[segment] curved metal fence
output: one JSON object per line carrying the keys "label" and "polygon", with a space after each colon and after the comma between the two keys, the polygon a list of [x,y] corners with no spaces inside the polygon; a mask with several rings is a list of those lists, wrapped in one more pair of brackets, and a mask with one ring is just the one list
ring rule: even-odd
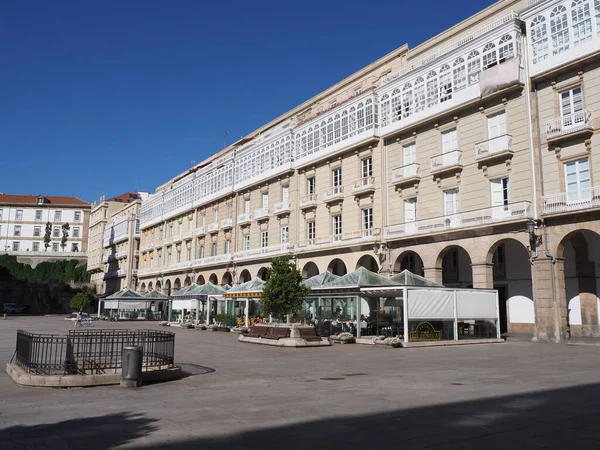
{"label": "curved metal fence", "polygon": [[56,375],[88,375],[93,374],[116,373],[122,369],[122,357],[123,347],[132,345],[143,346],[143,357],[142,370],[149,370],[174,366],[174,352],[175,334],[171,332],[154,330],[129,330],[103,329],[97,330],[71,331],[66,335],[38,334],[17,330],[16,357],[16,364],[33,374]]}

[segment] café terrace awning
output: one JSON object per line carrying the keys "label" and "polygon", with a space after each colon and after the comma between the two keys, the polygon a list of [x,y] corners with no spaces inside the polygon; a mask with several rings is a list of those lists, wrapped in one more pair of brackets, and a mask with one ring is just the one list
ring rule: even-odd
{"label": "caf\u00e9 terrace awning", "polygon": [[168,300],[169,298],[167,295],[157,290],[153,290],[147,292],[143,294],[143,298],[144,297],[148,299],[160,301],[161,300]]}
{"label": "caf\u00e9 terrace awning", "polygon": [[303,284],[308,287],[313,288],[325,285],[340,278],[340,276],[336,275],[329,271],[324,272],[316,275],[310,278],[303,281]]}
{"label": "caf\u00e9 terrace awning", "polygon": [[360,266],[356,271],[340,277],[326,284],[320,286],[312,287],[309,296],[313,297],[318,296],[360,294],[364,288],[373,287],[390,287],[398,285],[389,279]]}
{"label": "caf\u00e9 terrace awning", "polygon": [[193,283],[188,286],[187,286],[172,294],[168,297],[171,299],[188,298],[187,294],[196,289],[200,287],[197,283]]}
{"label": "caf\u00e9 terrace awning", "polygon": [[443,287],[445,286],[432,282],[421,276],[417,275],[413,273],[408,270],[405,270],[400,273],[393,276],[389,279],[402,286],[432,287]]}
{"label": "caf\u00e9 terrace awning", "polygon": [[182,289],[169,297],[172,299],[198,299],[205,296],[218,296],[223,295],[226,291],[225,289],[210,282],[208,282],[202,285],[193,284],[187,287]]}
{"label": "caf\u00e9 terrace awning", "polygon": [[260,297],[262,294],[263,288],[266,282],[259,278],[255,278],[249,281],[233,287],[223,294],[224,297],[231,298],[243,298]]}
{"label": "caf\u00e9 terrace awning", "polygon": [[138,293],[129,289],[124,289],[109,296],[102,300],[106,309],[144,309],[154,300],[145,297]]}

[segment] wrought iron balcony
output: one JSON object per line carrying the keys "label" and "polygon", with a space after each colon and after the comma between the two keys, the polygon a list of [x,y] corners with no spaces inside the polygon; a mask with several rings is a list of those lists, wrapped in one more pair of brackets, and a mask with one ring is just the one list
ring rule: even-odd
{"label": "wrought iron balcony", "polygon": [[317,206],[317,194],[307,194],[303,196],[302,196],[299,201],[299,208],[301,209],[305,209],[315,207]]}
{"label": "wrought iron balcony", "polygon": [[419,163],[412,163],[404,166],[399,167],[392,170],[392,184],[399,186],[405,184],[415,183],[420,180],[419,171]]}
{"label": "wrought iron balcony", "polygon": [[325,191],[324,196],[324,200],[326,203],[329,202],[337,201],[343,199],[344,193],[344,186],[333,186]]}
{"label": "wrought iron balcony", "polygon": [[600,187],[589,188],[549,195],[542,197],[542,214],[546,215],[564,213],[574,211],[578,211],[600,207]]}
{"label": "wrought iron balcony", "polygon": [[381,228],[373,228],[366,230],[361,230],[333,235],[323,236],[319,236],[313,239],[306,239],[299,242],[296,246],[296,250],[301,251],[306,250],[326,248],[334,246],[367,243],[373,242],[378,239],[381,233]]}
{"label": "wrought iron balcony", "polygon": [[497,158],[508,157],[512,157],[513,153],[512,142],[512,136],[507,134],[506,134],[475,144],[476,160],[478,162],[483,162],[490,161]]}
{"label": "wrought iron balcony", "polygon": [[271,256],[291,253],[295,246],[291,243],[287,243],[274,246],[262,247],[241,251],[234,253],[234,260],[238,261],[242,260],[246,260],[255,258],[259,258],[263,256]]}
{"label": "wrought iron balcony", "polygon": [[375,191],[375,177],[369,176],[370,177],[365,177],[358,180],[354,182],[353,189],[353,194],[361,194]]}
{"label": "wrought iron balcony", "polygon": [[242,225],[250,223],[252,218],[251,214],[247,213],[243,213],[243,214],[238,215],[237,219],[238,225]]}
{"label": "wrought iron balcony", "polygon": [[592,133],[593,129],[592,116],[590,111],[586,110],[582,110],[575,113],[550,120],[547,124],[546,129],[546,137],[549,142],[555,142],[565,138],[571,137],[575,135]]}
{"label": "wrought iron balcony", "polygon": [[269,208],[259,208],[255,210],[255,220],[263,220],[268,218],[269,216]]}
{"label": "wrought iron balcony", "polygon": [[505,222],[528,219],[532,217],[531,206],[530,202],[519,202],[506,205],[503,205],[465,212],[409,222],[385,227],[385,235],[386,239],[401,238],[407,236],[429,234],[451,231],[458,229],[471,228],[492,225]]}
{"label": "wrought iron balcony", "polygon": [[274,214],[276,215],[280,215],[289,213],[291,210],[291,204],[289,201],[283,202],[284,201],[280,202],[279,202],[274,205]]}
{"label": "wrought iron balcony", "polygon": [[449,172],[463,169],[462,168],[462,152],[459,150],[454,150],[432,157],[430,161],[431,163],[431,174],[440,174],[444,172]]}
{"label": "wrought iron balcony", "polygon": [[222,220],[221,221],[221,228],[224,230],[232,228],[233,224],[233,219],[231,218],[226,218]]}

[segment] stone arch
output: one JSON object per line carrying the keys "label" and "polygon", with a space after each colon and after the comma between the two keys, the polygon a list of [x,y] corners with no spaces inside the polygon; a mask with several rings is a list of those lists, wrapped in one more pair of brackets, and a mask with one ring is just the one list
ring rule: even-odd
{"label": "stone arch", "polygon": [[146,285],[143,281],[140,286],[140,290],[141,292],[145,292],[146,288]]}
{"label": "stone arch", "polygon": [[150,281],[148,284],[148,290],[149,292],[153,290],[153,283]]}
{"label": "stone arch", "polygon": [[481,286],[485,287],[492,287],[498,290],[500,325],[501,333],[509,332],[534,334],[535,321],[535,306],[533,300],[532,277],[529,250],[522,241],[514,238],[502,238],[493,243],[488,250],[485,257],[485,265],[480,272],[485,275],[486,282],[490,283],[489,278],[491,278],[491,286]]}
{"label": "stone arch", "polygon": [[206,283],[205,279],[203,275],[198,275],[197,279],[196,280],[196,284],[200,285],[204,285]]}
{"label": "stone arch", "polygon": [[216,285],[218,284],[218,278],[216,274],[214,273],[212,273],[209,277],[209,282]]}
{"label": "stone arch", "polygon": [[473,278],[471,265],[472,261],[470,255],[464,247],[457,245],[449,245],[442,249],[438,255],[436,261],[436,266],[442,269],[441,283],[445,286],[452,287],[461,287],[466,288],[473,287]]}
{"label": "stone arch", "polygon": [[371,255],[367,254],[368,255],[363,255],[358,261],[356,265],[355,269],[362,267],[373,272],[378,273],[379,269],[379,266],[375,258]]}
{"label": "stone arch", "polygon": [[174,293],[180,290],[181,288],[181,282],[179,278],[176,278],[173,284],[173,291]]}
{"label": "stone arch", "polygon": [[184,287],[190,286],[192,282],[190,277],[188,275],[185,279],[184,283]]}
{"label": "stone arch", "polygon": [[170,280],[166,280],[166,281],[163,288],[163,293],[167,295],[171,295],[171,282]]}
{"label": "stone arch", "polygon": [[302,270],[302,278],[304,279],[308,279],[314,276],[319,274],[319,270],[317,265],[313,262],[312,261],[305,264]]}
{"label": "stone arch", "polygon": [[556,255],[558,259],[555,268],[557,298],[563,310],[566,323],[572,336],[600,336],[600,292],[598,287],[600,283],[600,276],[596,268],[600,263],[600,235],[596,232],[589,229],[579,228],[568,233],[561,239],[558,245]]}
{"label": "stone arch", "polygon": [[337,258],[334,258],[329,264],[327,270],[331,272],[336,275],[341,276],[348,274],[347,269],[345,264],[341,259]]}
{"label": "stone arch", "polygon": [[227,285],[231,286],[232,284],[232,276],[230,272],[228,271],[224,273],[221,284],[223,285]]}
{"label": "stone arch", "polygon": [[401,253],[396,260],[393,268],[394,272],[398,273],[404,270],[408,270],[413,273],[417,275],[424,276],[424,264],[422,259],[419,254],[412,250],[408,250]]}
{"label": "stone arch", "polygon": [[258,271],[256,276],[264,281],[266,281],[268,278],[268,268],[264,267],[261,267]]}
{"label": "stone arch", "polygon": [[251,280],[251,276],[250,272],[246,269],[244,269],[240,274],[239,278],[239,282],[242,283],[246,282]]}

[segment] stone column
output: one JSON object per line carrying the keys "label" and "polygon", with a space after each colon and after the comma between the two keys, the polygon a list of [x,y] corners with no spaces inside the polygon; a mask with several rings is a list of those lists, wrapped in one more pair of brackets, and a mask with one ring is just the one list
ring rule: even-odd
{"label": "stone column", "polygon": [[426,279],[430,281],[441,285],[443,280],[442,271],[443,269],[440,267],[435,267],[431,268],[424,268],[424,275]]}
{"label": "stone column", "polygon": [[482,263],[484,264],[471,264],[472,272],[472,279],[474,288],[483,289],[493,289],[494,284],[493,275],[493,264]]}
{"label": "stone column", "polygon": [[597,294],[595,274],[595,263],[592,261],[585,261],[583,262],[578,262],[576,269],[578,279],[578,283],[582,323],[582,334],[585,336],[596,336],[600,335],[600,328],[598,325],[598,317]]}
{"label": "stone column", "polygon": [[568,339],[569,333],[567,321],[566,291],[564,273],[564,259],[556,259],[554,261],[550,258],[540,256],[533,260],[532,276],[533,294],[536,322],[534,340],[550,340],[558,342]]}

